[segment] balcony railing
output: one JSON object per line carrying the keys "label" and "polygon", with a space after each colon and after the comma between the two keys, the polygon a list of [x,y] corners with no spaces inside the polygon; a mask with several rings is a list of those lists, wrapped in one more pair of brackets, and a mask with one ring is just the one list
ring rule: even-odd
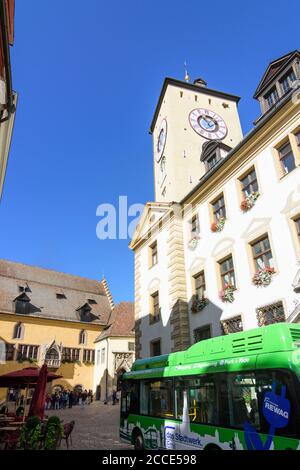
{"label": "balcony railing", "polygon": [[45,365],[46,364],[48,368],[59,368],[61,364],[61,360],[59,359],[47,359],[46,357],[45,361]]}

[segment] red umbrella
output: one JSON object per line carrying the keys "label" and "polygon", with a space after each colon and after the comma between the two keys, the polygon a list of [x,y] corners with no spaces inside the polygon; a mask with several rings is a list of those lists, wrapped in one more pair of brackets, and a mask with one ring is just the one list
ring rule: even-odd
{"label": "red umbrella", "polygon": [[[36,384],[39,378],[40,372],[41,369],[32,367],[28,367],[23,369],[11,372],[0,376],[0,387],[10,387],[19,386],[24,388],[30,385]],[[63,377],[48,371],[47,376],[47,382],[50,382],[54,380]]]}
{"label": "red umbrella", "polygon": [[41,420],[44,418],[45,400],[46,391],[47,377],[47,366],[48,365],[44,364],[40,371],[38,380],[31,401],[28,416],[38,416]]}
{"label": "red umbrella", "polygon": [[[25,411],[29,386],[37,384],[40,374],[41,369],[32,367],[28,367],[30,368],[26,368],[8,373],[0,376],[0,387],[19,387],[26,388],[25,401],[24,412],[23,419],[25,419]],[[57,375],[49,371],[46,376],[47,378],[47,382],[50,382],[54,380],[62,377],[61,375]]]}

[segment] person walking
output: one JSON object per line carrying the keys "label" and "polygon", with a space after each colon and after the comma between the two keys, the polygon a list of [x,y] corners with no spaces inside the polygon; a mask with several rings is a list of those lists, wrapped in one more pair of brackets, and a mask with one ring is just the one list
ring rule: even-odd
{"label": "person walking", "polygon": [[114,405],[116,404],[117,396],[115,388],[112,393],[112,404]]}

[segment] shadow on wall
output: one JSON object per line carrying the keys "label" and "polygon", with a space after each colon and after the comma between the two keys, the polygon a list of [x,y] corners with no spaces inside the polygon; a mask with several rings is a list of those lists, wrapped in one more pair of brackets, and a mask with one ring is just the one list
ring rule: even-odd
{"label": "shadow on wall", "polygon": [[[186,350],[190,345],[200,340],[206,339],[215,336],[219,336],[223,334],[221,322],[221,318],[223,311],[221,308],[209,300],[203,300],[199,301],[193,295],[188,302],[181,299],[177,299],[173,306],[167,323],[163,324],[161,320],[155,321],[152,314],[148,314],[142,318],[135,321],[135,339],[136,359],[161,354],[167,354],[171,352]],[[160,349],[157,343],[160,341]],[[143,343],[143,348],[140,347]]]}
{"label": "shadow on wall", "polygon": [[105,369],[101,378],[96,388],[96,400],[107,401],[111,401],[112,397],[112,392],[115,387],[114,378],[109,373],[107,369]]}

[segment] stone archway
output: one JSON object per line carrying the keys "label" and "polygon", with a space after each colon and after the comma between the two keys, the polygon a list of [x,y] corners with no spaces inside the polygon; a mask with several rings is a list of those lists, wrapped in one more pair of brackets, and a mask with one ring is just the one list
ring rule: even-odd
{"label": "stone archway", "polygon": [[120,385],[120,381],[121,375],[126,372],[130,371],[133,361],[134,353],[132,352],[115,352],[114,355],[114,368],[113,387],[119,390]]}

